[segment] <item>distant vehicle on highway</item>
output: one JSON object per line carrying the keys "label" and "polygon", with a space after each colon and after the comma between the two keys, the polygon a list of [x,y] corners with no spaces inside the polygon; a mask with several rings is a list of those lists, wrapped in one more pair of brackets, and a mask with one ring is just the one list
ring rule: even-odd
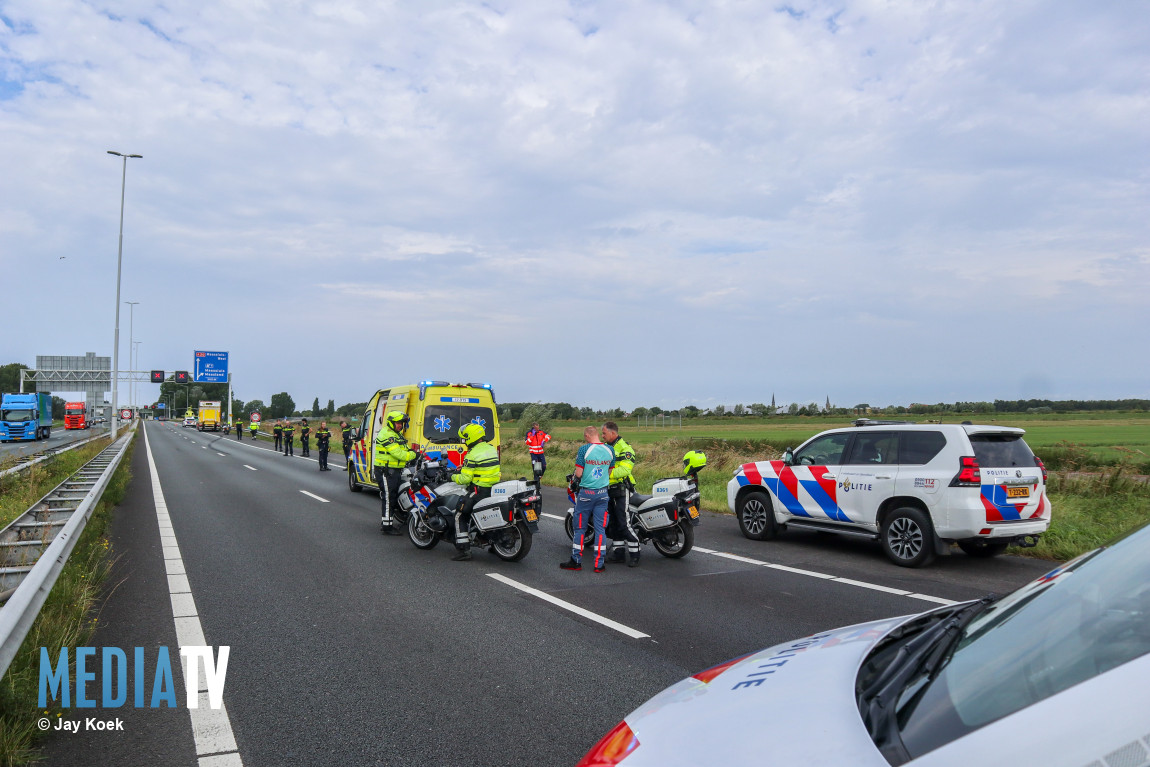
{"label": "distant vehicle on highway", "polygon": [[184,416],[182,427],[197,427],[197,422],[195,416]]}
{"label": "distant vehicle on highway", "polygon": [[372,452],[374,440],[385,414],[394,411],[407,413],[411,422],[405,434],[413,449],[424,449],[431,458],[443,457],[459,467],[467,448],[459,441],[458,430],[465,423],[477,423],[486,429],[486,441],[499,448],[499,426],[494,398],[490,383],[455,383],[427,380],[415,385],[403,385],[377,391],[369,400],[354,438],[348,468],[349,488],[354,492],[366,487],[376,488],[372,468]]}
{"label": "distant vehicle on highway", "polygon": [[86,429],[90,428],[92,421],[89,419],[85,402],[67,402],[65,405],[65,430],[78,429]]}
{"label": "distant vehicle on highway", "polygon": [[923,567],[955,542],[970,556],[989,557],[1003,553],[1008,545],[1033,546],[1050,525],[1051,505],[1046,493],[1047,469],[1025,442],[1023,429],[967,424],[921,424],[860,419],[854,426],[824,431],[777,460],[744,464],[728,484],[728,502],[746,538],[768,540],[787,527],[858,536],[879,541],[888,558],[898,566]]}
{"label": "distant vehicle on highway", "polygon": [[198,428],[199,431],[205,431],[209,429],[217,432],[220,428],[222,419],[221,415],[222,401],[199,401]]}
{"label": "distant vehicle on highway", "polygon": [[877,621],[819,633],[730,661],[677,682],[636,709],[590,750],[577,767],[613,765],[628,767],[703,765],[821,764],[866,767],[964,767],[975,764],[1016,765],[1144,765],[1150,748],[1146,707],[1135,704],[1150,686],[1150,524],[1111,544],[1087,553],[1002,598],[995,597],[938,608],[920,615]]}
{"label": "distant vehicle on highway", "polygon": [[4,393],[0,399],[0,441],[33,441],[50,438],[52,422],[52,404],[50,394],[43,392],[34,393]]}

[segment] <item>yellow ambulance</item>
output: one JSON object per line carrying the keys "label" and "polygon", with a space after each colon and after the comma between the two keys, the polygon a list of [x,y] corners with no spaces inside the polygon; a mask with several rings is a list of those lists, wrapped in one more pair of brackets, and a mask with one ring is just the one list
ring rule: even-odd
{"label": "yellow ambulance", "polygon": [[486,429],[486,440],[498,448],[500,439],[496,405],[490,383],[455,383],[427,380],[413,385],[403,385],[377,391],[369,401],[353,436],[353,443],[347,468],[349,488],[355,493],[366,487],[378,490],[373,474],[373,448],[375,437],[382,428],[388,413],[403,412],[410,418],[410,425],[404,434],[413,450],[422,449],[432,456],[445,457],[456,466],[460,466],[467,449],[459,440],[458,429],[466,423],[477,423]]}

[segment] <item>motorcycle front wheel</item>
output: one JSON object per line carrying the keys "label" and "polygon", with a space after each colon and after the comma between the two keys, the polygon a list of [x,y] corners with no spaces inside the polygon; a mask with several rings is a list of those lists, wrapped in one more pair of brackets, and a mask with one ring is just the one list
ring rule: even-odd
{"label": "motorcycle front wheel", "polygon": [[501,559],[505,561],[521,561],[531,549],[532,543],[532,534],[524,522],[518,522],[513,526],[507,529],[498,531],[490,536],[491,540],[492,551]]}
{"label": "motorcycle front wheel", "polygon": [[666,530],[657,532],[652,535],[652,543],[658,552],[667,558],[680,558],[686,555],[693,547],[694,539],[694,528],[689,522],[683,521],[673,527]]}
{"label": "motorcycle front wheel", "polygon": [[441,536],[423,524],[421,518],[416,514],[409,514],[407,526],[408,537],[416,547],[422,550],[429,550],[435,547],[439,543]]}

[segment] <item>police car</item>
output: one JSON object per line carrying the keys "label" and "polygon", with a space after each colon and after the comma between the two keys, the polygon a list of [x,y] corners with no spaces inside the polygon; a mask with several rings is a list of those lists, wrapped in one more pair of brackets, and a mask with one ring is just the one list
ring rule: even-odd
{"label": "police car", "polygon": [[985,557],[1001,554],[1009,545],[1034,546],[1050,524],[1051,505],[1046,493],[1047,469],[1025,442],[1023,429],[968,424],[921,424],[860,419],[854,426],[822,432],[793,451],[788,449],[781,460],[744,464],[728,484],[728,502],[746,538],[768,540],[785,528],[801,528],[864,537],[879,541],[890,560],[903,567],[925,566],[955,542],[969,555]]}
{"label": "police car", "polygon": [[1046,767],[1140,767],[1150,762],[1150,709],[1145,705],[1150,684],[1150,524],[1105,547],[1089,552],[1006,596],[947,606],[914,616],[879,621],[828,631],[772,647],[693,675],[658,694],[629,715],[588,752],[578,767],[709,765],[822,765],[942,767],[978,765],[1042,765]]}

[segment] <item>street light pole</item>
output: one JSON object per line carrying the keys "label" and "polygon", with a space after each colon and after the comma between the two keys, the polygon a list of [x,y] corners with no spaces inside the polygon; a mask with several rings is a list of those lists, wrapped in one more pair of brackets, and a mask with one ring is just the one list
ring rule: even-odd
{"label": "street light pole", "polygon": [[116,302],[114,342],[113,356],[114,364],[112,380],[112,410],[110,422],[110,434],[112,441],[116,439],[117,434],[118,404],[118,354],[120,302],[123,230],[124,210],[126,183],[126,160],[132,158],[143,158],[137,154],[125,154],[108,149],[108,154],[123,158],[121,208],[117,265]]}
{"label": "street light pole", "polygon": [[[134,348],[134,306],[141,302],[124,301],[123,303],[130,305],[130,327],[129,364],[130,370],[135,370],[135,364],[133,360]],[[129,385],[129,396],[132,403],[135,404],[134,385],[134,381],[130,380]]]}
{"label": "street light pole", "polygon": [[134,354],[133,353],[132,374],[131,382],[132,392],[132,403],[138,410],[139,404],[136,398],[138,390],[136,386],[135,374],[138,363],[138,347],[143,341],[133,341],[132,343]]}

